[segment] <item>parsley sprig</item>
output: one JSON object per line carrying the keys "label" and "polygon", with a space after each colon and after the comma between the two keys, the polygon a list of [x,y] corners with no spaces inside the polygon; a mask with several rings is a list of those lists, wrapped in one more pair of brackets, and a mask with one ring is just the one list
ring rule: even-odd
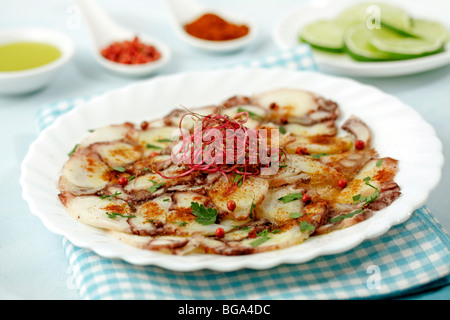
{"label": "parsley sprig", "polygon": [[197,218],[194,220],[200,224],[205,225],[213,224],[216,222],[217,216],[217,210],[212,208],[207,208],[203,205],[196,202],[191,202],[191,206],[192,212]]}

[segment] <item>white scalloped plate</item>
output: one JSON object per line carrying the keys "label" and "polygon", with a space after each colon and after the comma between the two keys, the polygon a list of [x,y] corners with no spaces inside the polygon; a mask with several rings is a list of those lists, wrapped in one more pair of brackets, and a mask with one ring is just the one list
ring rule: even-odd
{"label": "white scalloped plate", "polygon": [[[320,51],[314,49],[314,58],[321,71],[326,72],[331,72],[347,76],[380,77],[407,75],[426,71],[434,69],[450,64],[450,42],[448,42],[444,52],[424,57],[414,59],[399,61],[375,62],[361,62],[353,60],[346,54],[333,54]],[[346,8],[356,3],[363,2],[382,2],[384,1],[352,0],[312,0],[297,7],[287,13],[276,25],[273,32],[273,37],[276,44],[283,49],[294,47],[299,45],[298,35],[300,31],[306,24],[322,19],[333,19]],[[413,17],[434,20],[440,22],[450,30],[448,15],[450,11],[450,1],[446,0],[430,0],[426,1],[418,0],[411,0],[407,1],[401,0],[390,0],[389,4],[397,6],[408,12]]]}
{"label": "white scalloped plate", "polygon": [[[32,144],[22,164],[21,184],[23,189],[23,198],[28,202],[31,212],[39,217],[47,228],[54,233],[67,237],[74,245],[92,250],[101,256],[111,258],[119,258],[136,265],[154,265],[177,271],[188,271],[206,269],[229,271],[243,268],[262,269],[273,267],[283,263],[302,263],[322,255],[335,254],[349,250],[365,240],[379,236],[391,227],[408,219],[414,210],[424,204],[430,192],[439,182],[443,163],[442,146],[433,129],[418,113],[397,99],[374,88],[349,79],[334,77],[313,72],[290,71],[283,69],[229,69],[207,72],[192,72],[158,77],[147,81],[140,82],[95,98],[63,115],[44,130]],[[73,146],[88,134],[88,130],[105,125],[130,121],[135,123],[163,116],[180,105],[192,107],[218,103],[236,94],[251,94],[280,87],[292,87],[310,90],[338,102],[342,111],[341,122],[353,114],[365,121],[373,131],[374,146],[382,156],[389,156],[399,160],[399,170],[396,180],[402,189],[402,195],[390,206],[382,210],[366,221],[346,229],[310,239],[300,245],[281,250],[254,255],[240,256],[194,255],[175,256],[135,248],[120,242],[101,230],[83,224],[68,215],[58,199],[57,181],[62,167],[67,160],[67,154]]]}

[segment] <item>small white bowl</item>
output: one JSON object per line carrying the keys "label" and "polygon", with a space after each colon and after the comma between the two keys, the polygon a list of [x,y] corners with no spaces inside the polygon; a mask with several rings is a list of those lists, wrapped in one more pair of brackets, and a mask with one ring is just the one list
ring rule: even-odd
{"label": "small white bowl", "polygon": [[153,46],[160,52],[161,56],[158,60],[140,64],[124,64],[112,61],[107,59],[101,54],[101,50],[116,41],[120,42],[126,40],[131,41],[136,35],[130,32],[126,36],[116,37],[108,43],[105,42],[103,46],[99,44],[95,47],[94,56],[98,63],[104,68],[117,74],[132,77],[144,77],[153,74],[169,62],[171,53],[167,46],[159,40],[145,35],[137,35],[139,39],[142,43]]}
{"label": "small white bowl", "polygon": [[[203,5],[194,0],[165,0],[165,4],[170,14],[171,22],[174,30],[182,40],[192,46],[206,51],[217,52],[230,52],[239,50],[251,43],[257,37],[257,24],[250,19],[236,12],[231,12],[224,10],[219,10],[215,8],[211,8]],[[240,25],[247,25],[249,28],[249,33],[242,37],[236,39],[223,41],[214,41],[201,39],[188,34],[183,27],[206,13],[210,13],[215,14],[230,22]]]}
{"label": "small white bowl", "polygon": [[39,90],[47,86],[54,78],[63,66],[69,62],[73,56],[75,51],[75,47],[71,39],[64,34],[54,30],[35,28],[24,28],[22,29],[11,29],[0,32],[0,45],[18,42],[38,42],[53,45],[61,51],[61,56],[56,60],[42,66],[30,69],[15,71],[8,71],[0,72],[0,94],[5,95],[12,95],[23,94]]}

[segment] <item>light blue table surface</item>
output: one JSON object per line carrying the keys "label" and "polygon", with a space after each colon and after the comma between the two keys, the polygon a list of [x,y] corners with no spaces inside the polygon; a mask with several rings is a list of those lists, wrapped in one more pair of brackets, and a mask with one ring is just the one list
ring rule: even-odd
{"label": "light blue table surface", "polygon": [[[61,237],[49,232],[37,217],[30,214],[27,204],[21,199],[21,188],[19,184],[20,164],[30,144],[36,137],[35,114],[46,103],[102,92],[129,84],[134,80],[115,76],[105,71],[93,60],[91,43],[83,20],[74,14],[73,2],[57,0],[16,0],[12,1],[0,0],[0,29],[30,26],[53,28],[66,33],[76,43],[76,55],[48,88],[33,94],[15,97],[0,97],[0,151],[0,201],[1,205],[0,242],[0,299],[80,299],[70,277],[70,267],[63,252]],[[272,31],[279,19],[303,1],[289,0],[254,0],[238,1],[202,0],[206,3],[251,15],[259,25],[260,32],[257,41],[251,46],[237,53],[224,55],[208,54],[191,48],[180,42],[169,25],[167,12],[160,1],[140,1],[98,0],[99,4],[119,22],[133,29],[148,33],[165,40],[173,52],[172,62],[159,74],[167,74],[191,70],[202,70],[225,64],[229,64],[272,53],[278,49],[272,38]],[[435,129],[444,146],[444,155],[447,160],[450,154],[450,65],[436,70],[414,75],[382,79],[358,78],[361,82],[375,86],[399,98],[419,112]],[[441,182],[429,197],[427,205],[445,228],[450,231],[450,166],[445,163]],[[443,297],[435,292],[417,299]]]}

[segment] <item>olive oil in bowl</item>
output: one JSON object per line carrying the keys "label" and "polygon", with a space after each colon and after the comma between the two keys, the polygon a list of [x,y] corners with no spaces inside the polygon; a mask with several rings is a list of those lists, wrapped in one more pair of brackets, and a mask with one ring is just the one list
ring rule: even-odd
{"label": "olive oil in bowl", "polygon": [[11,72],[32,69],[43,66],[52,62],[61,57],[62,53],[56,46],[49,44],[38,42],[16,42],[12,43],[0,45],[0,72]]}

